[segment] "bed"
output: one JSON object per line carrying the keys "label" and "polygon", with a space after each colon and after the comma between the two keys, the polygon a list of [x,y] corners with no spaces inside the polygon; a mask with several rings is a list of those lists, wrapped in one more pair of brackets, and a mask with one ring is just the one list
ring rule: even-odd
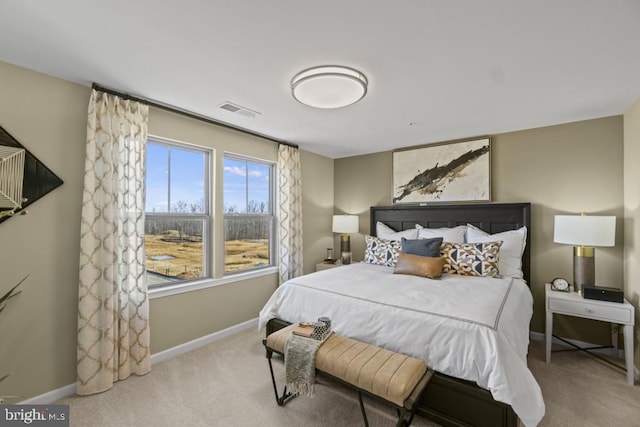
{"label": "bed", "polygon": [[[260,313],[260,327],[267,327],[267,334],[292,322],[307,320],[322,316],[331,316],[335,332],[366,342],[423,359],[437,372],[422,399],[418,413],[443,425],[516,426],[520,417],[526,426],[536,425],[544,414],[544,405],[538,385],[526,366],[529,324],[532,311],[532,298],[528,287],[530,272],[529,254],[530,231],[522,258],[522,278],[464,277],[447,273],[439,280],[394,274],[392,267],[359,263],[327,270],[293,279],[279,287]],[[490,234],[530,227],[530,203],[490,203],[422,206],[404,205],[371,208],[371,235],[375,236],[379,222],[397,231],[414,230],[418,227],[433,229],[470,224]]]}

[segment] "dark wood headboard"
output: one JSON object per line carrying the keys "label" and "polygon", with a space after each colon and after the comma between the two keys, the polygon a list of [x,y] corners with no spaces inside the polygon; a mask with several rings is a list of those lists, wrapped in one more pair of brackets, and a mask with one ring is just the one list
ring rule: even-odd
{"label": "dark wood headboard", "polygon": [[469,223],[491,234],[516,229],[527,226],[527,234],[526,247],[523,256],[523,267],[524,278],[530,286],[530,251],[531,221],[531,203],[477,203],[475,204],[442,204],[422,206],[414,205],[375,206],[370,208],[370,234],[376,236],[376,223],[379,221],[398,231],[415,228],[417,223],[426,228],[432,228],[453,227]]}

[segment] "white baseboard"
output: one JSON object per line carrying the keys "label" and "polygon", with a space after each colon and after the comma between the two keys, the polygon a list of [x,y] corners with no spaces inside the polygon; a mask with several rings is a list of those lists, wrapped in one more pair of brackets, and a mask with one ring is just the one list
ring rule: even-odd
{"label": "white baseboard", "polygon": [[23,401],[19,402],[19,404],[28,404],[32,405],[39,404],[46,405],[51,404],[59,400],[72,395],[76,393],[76,385],[77,384],[73,383],[51,391],[42,394]]}
{"label": "white baseboard", "polygon": [[[257,328],[258,324],[258,317],[230,327],[196,339],[157,353],[152,355],[152,365],[164,361],[222,339],[228,336],[253,327]],[[20,402],[18,404],[41,404],[46,405],[51,404],[59,400],[72,395],[76,394],[76,384],[73,383]]]}
{"label": "white baseboard", "polygon": [[164,361],[214,342],[241,331],[253,327],[258,328],[258,317],[244,322],[199,338],[160,352],[152,355],[152,365]]}
{"label": "white baseboard", "polygon": [[[572,343],[580,347],[589,347],[598,346],[598,344],[589,343],[571,339],[563,338],[567,341]],[[544,341],[545,339],[545,334],[537,332],[530,331],[530,339]],[[595,353],[606,355],[608,356],[612,355],[612,349],[598,349],[596,350],[589,350]],[[552,344],[555,344],[569,348],[571,348],[571,346],[564,342],[553,337],[552,340]],[[624,352],[621,348],[614,352],[614,357],[624,359]]]}

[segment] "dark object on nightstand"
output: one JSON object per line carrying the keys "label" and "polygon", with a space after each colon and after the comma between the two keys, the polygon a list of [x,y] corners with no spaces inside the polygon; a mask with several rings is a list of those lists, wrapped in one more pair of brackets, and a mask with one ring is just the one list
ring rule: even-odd
{"label": "dark object on nightstand", "polygon": [[335,264],[337,260],[333,258],[333,249],[331,248],[327,248],[327,259],[326,257],[323,261],[323,263],[328,264]]}
{"label": "dark object on nightstand", "polygon": [[583,298],[597,300],[613,302],[620,303],[624,303],[624,292],[618,288],[606,287],[592,286],[582,285],[582,294]]}

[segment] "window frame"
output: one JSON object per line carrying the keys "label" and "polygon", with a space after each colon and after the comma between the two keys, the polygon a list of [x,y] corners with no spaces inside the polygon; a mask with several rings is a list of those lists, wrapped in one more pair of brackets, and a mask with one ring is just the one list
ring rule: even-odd
{"label": "window frame", "polygon": [[171,212],[171,158],[170,154],[167,162],[168,170],[167,200],[168,212],[146,212],[146,193],[147,189],[146,174],[148,163],[145,157],[145,223],[148,218],[178,220],[201,219],[203,223],[202,237],[203,241],[203,269],[201,277],[190,279],[177,279],[155,284],[148,284],[148,290],[154,290],[165,289],[172,286],[178,286],[212,279],[214,270],[213,261],[213,249],[214,239],[212,238],[213,220],[212,186],[214,150],[210,148],[156,136],[148,135],[146,144],[152,144],[172,148],[203,154],[204,158],[204,213],[195,213]]}
{"label": "window frame", "polygon": [[[225,246],[226,240],[223,234],[222,243],[223,264],[222,267],[222,277],[229,277],[241,274],[251,273],[273,268],[278,266],[277,241],[278,237],[276,207],[276,171],[277,163],[274,161],[270,161],[250,156],[229,152],[224,152],[222,162],[224,169],[225,160],[228,159],[250,163],[254,163],[264,165],[269,167],[269,214],[247,213],[228,213],[224,212],[225,200],[224,196],[225,190],[224,172],[222,179],[222,190],[221,201],[223,208],[223,224],[226,217],[245,218],[270,218],[269,259],[269,264],[264,266],[254,267],[231,271],[226,271],[226,251]],[[248,175],[246,175],[246,181],[247,199],[248,197]],[[249,200],[246,200],[247,205]]]}

